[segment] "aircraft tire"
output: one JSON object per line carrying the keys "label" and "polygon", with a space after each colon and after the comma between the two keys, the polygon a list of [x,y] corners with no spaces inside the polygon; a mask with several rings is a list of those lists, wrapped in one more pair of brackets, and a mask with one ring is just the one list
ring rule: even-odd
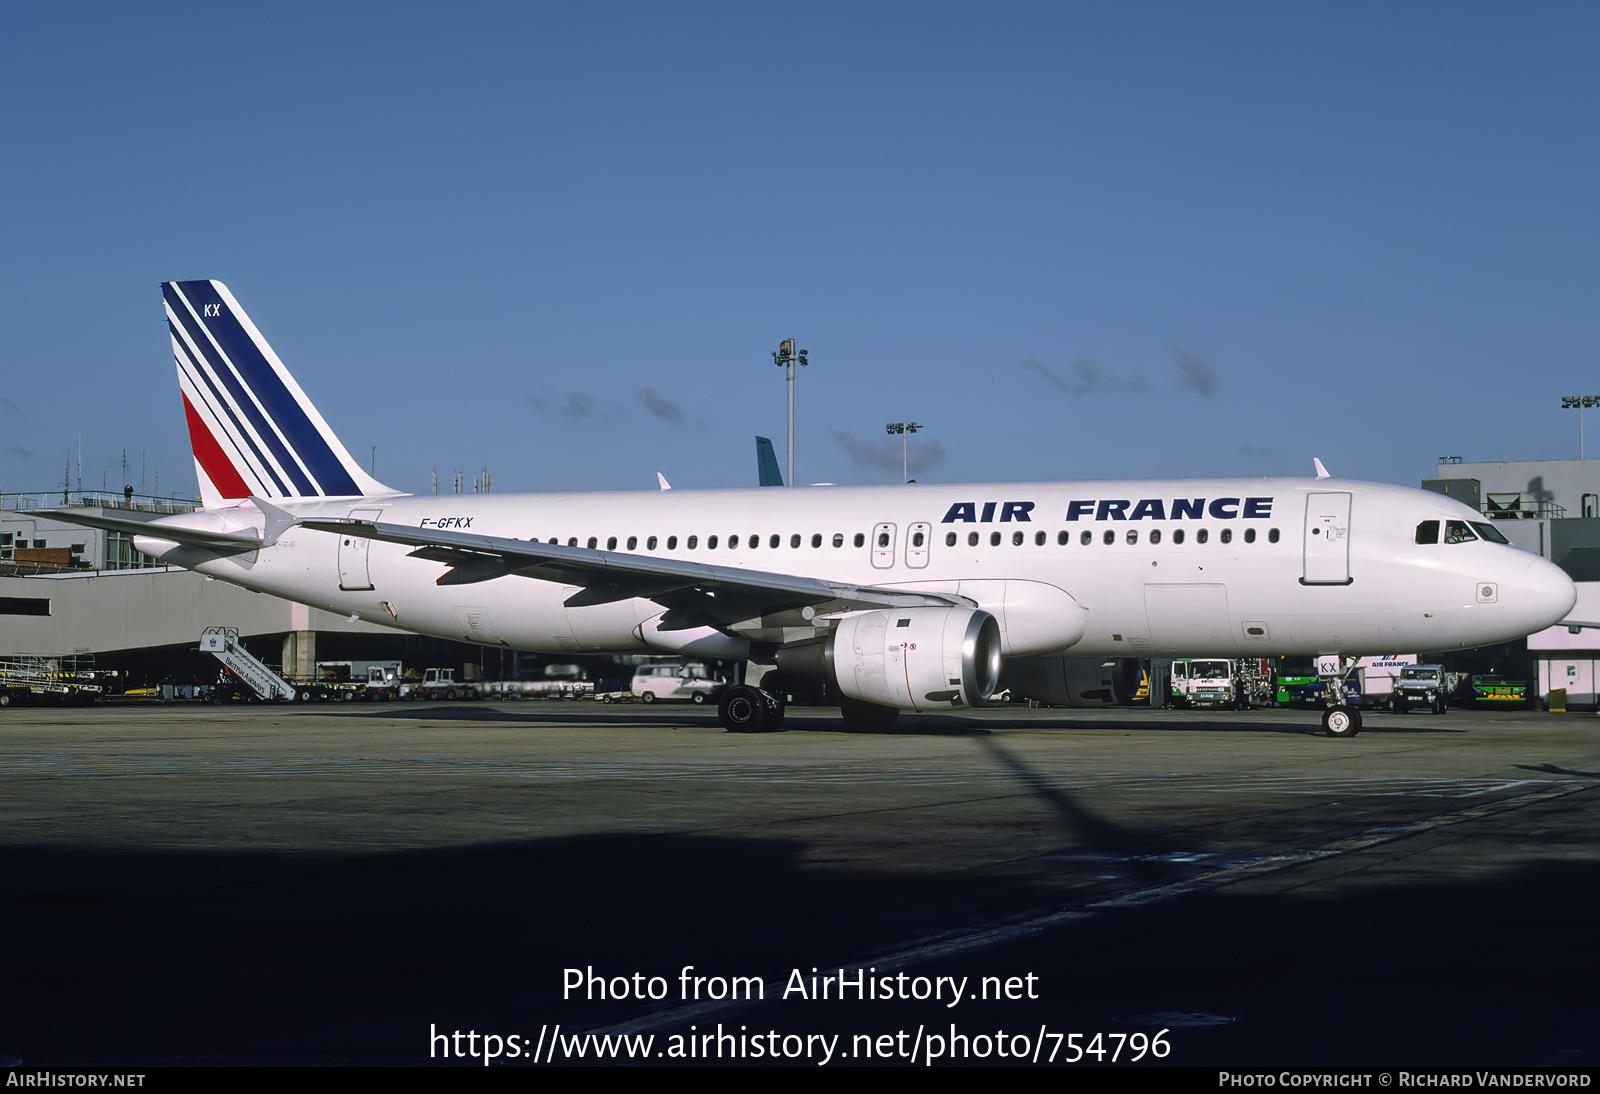
{"label": "aircraft tire", "polygon": [[899,717],[899,710],[848,698],[840,698],[840,710],[847,727],[853,732],[882,732],[893,726]]}
{"label": "aircraft tire", "polygon": [[728,732],[760,732],[765,728],[769,715],[769,705],[766,696],[760,689],[746,685],[737,685],[727,689],[723,694],[718,705],[719,718]]}
{"label": "aircraft tire", "polygon": [[1349,706],[1335,706],[1324,711],[1322,718],[1323,726],[1328,736],[1336,738],[1351,738],[1359,734],[1361,727],[1361,719],[1359,711]]}

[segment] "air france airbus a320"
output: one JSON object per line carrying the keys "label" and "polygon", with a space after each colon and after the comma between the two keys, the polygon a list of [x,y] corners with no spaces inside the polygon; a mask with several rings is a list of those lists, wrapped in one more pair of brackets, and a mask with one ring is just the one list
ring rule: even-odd
{"label": "air france airbus a320", "polygon": [[[374,623],[471,643],[547,652],[660,652],[774,665],[780,677],[829,683],[853,727],[885,726],[901,711],[952,711],[983,703],[996,687],[1003,659],[1062,653],[1085,657],[1328,655],[1340,670],[1359,654],[1469,647],[1512,640],[1561,621],[1576,602],[1573,582],[1555,565],[1514,547],[1476,512],[1433,492],[1335,479],[973,484],[527,495],[406,495],[365,475],[224,285],[213,280],[165,283],[166,310],[204,507],[189,514],[142,520],[125,511],[59,512],[64,519],[135,534],[138,550],[215,578]],[[771,676],[767,688],[740,684],[725,691],[718,710],[729,730],[775,728],[784,712]],[[1331,736],[1354,736],[1361,719],[1332,686],[1323,725]]]}

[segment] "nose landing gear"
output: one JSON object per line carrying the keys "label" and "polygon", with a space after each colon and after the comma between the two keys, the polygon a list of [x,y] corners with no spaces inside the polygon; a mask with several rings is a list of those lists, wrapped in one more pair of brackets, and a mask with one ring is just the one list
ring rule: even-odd
{"label": "nose landing gear", "polygon": [[1323,713],[1322,722],[1325,732],[1332,738],[1355,737],[1360,731],[1362,723],[1360,711],[1353,707],[1341,704],[1330,707]]}
{"label": "nose landing gear", "polygon": [[1356,660],[1336,653],[1317,657],[1318,670],[1323,682],[1326,708],[1322,717],[1323,728],[1328,736],[1336,738],[1350,738],[1359,734],[1362,724],[1360,709],[1346,702],[1345,687],[1345,675]]}

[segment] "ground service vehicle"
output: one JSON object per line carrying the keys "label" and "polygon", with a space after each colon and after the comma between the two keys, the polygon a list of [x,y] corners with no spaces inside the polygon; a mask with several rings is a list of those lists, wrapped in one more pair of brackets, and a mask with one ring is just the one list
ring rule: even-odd
{"label": "ground service vehicle", "polygon": [[1426,709],[1435,714],[1444,714],[1456,684],[1455,674],[1447,673],[1441,665],[1415,665],[1402,668],[1394,690],[1392,702],[1395,713],[1405,713],[1414,709]]}
{"label": "ground service vehicle", "polygon": [[412,694],[423,699],[444,699],[449,700],[482,698],[482,691],[478,685],[458,682],[454,679],[454,669],[429,668],[424,670],[422,681],[413,687]]}
{"label": "ground service vehicle", "polygon": [[1527,685],[1526,681],[1508,681],[1498,674],[1474,675],[1469,683],[1475,705],[1486,708],[1518,708],[1528,706]]}
{"label": "ground service vehicle", "polygon": [[[1335,681],[1353,658],[1379,650],[1477,647],[1512,640],[1564,620],[1577,599],[1573,581],[1552,563],[1514,548],[1480,513],[1441,495],[1391,485],[1313,478],[806,487],[551,494],[408,495],[377,482],[350,454],[224,285],[203,280],[165,283],[163,295],[203,508],[170,517],[102,508],[43,511],[66,521],[132,534],[136,550],[208,576],[384,626],[497,648],[758,661],[776,671],[724,690],[718,711],[729,730],[762,730],[792,681],[825,683],[854,728],[884,728],[902,711],[954,711],[985,702],[997,688],[1002,659],[1063,654],[1087,658],[1168,657],[1187,650],[1240,658],[1303,655],[1330,658]],[[1333,696],[1322,725],[1334,737],[1358,733],[1361,713]]]}
{"label": "ground service vehicle", "polygon": [[634,674],[630,688],[631,695],[648,704],[657,701],[688,701],[701,705],[719,696],[723,686],[721,682],[712,677],[704,665],[697,663],[641,665]]}

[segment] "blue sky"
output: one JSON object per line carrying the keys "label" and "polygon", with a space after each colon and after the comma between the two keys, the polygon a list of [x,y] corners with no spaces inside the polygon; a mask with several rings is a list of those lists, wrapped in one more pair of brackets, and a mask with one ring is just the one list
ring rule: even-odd
{"label": "blue sky", "polygon": [[769,351],[794,336],[812,359],[799,380],[797,462],[801,481],[897,482],[885,421],[926,422],[912,452],[922,481],[1307,474],[1314,454],[1339,475],[1415,484],[1444,453],[1474,460],[1576,456],[1577,421],[1558,396],[1600,393],[1598,6],[1591,4],[1226,3],[922,4],[11,4],[0,8],[0,377],[0,491],[53,488],[82,432],[84,485],[118,487],[126,447],[136,488],[192,489],[188,446],[160,304],[160,280],[214,277],[227,283],[355,455],[392,486],[426,492],[430,475],[492,468],[496,491],[652,488],[657,469],[680,487],[754,485],[754,434],[784,445],[784,386]]}

